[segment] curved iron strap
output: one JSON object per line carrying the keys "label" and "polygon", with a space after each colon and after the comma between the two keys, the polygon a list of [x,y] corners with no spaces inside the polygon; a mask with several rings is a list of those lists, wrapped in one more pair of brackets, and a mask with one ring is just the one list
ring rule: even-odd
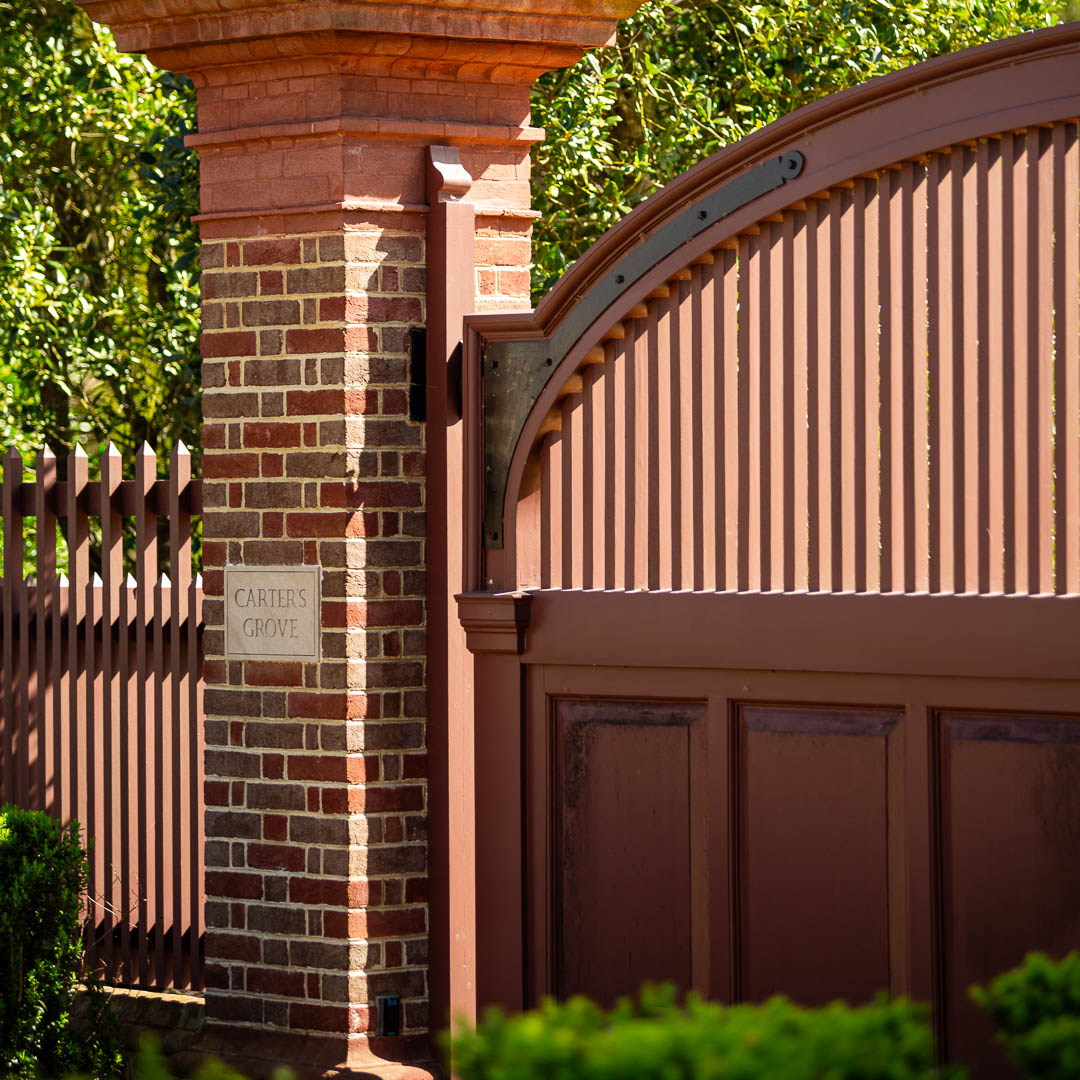
{"label": "curved iron strap", "polygon": [[663,259],[711,225],[801,174],[805,157],[795,149],[743,173],[699,201],[641,243],[588,290],[549,338],[486,342],[482,359],[485,490],[484,545],[486,549],[503,548],[503,504],[513,454],[529,415],[556,368],[601,313]]}

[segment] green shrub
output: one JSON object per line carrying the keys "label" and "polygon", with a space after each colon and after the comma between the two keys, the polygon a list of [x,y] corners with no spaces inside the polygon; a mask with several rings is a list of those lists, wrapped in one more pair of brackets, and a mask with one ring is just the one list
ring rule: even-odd
{"label": "green shrub", "polygon": [[63,829],[48,815],[9,807],[0,808],[0,1076],[61,1076],[77,1072],[103,1077],[116,1076],[121,1062],[99,985],[88,980],[99,1011],[89,1035],[76,1035],[70,1028],[71,1007],[82,976],[83,940],[79,905],[87,884],[87,864],[75,822]]}
{"label": "green shrub", "polygon": [[1050,1080],[1076,1080],[1080,1075],[1080,953],[1073,952],[1057,963],[1042,953],[1029,953],[1022,965],[995,978],[988,988],[977,986],[970,988],[973,999],[988,1012],[998,1031],[997,1037],[1026,1077]]}
{"label": "green shrub", "polygon": [[538,1011],[508,1018],[496,1010],[489,1011],[476,1031],[462,1027],[450,1042],[453,1072],[463,1080],[730,1080],[910,1080],[944,1076],[936,1067],[927,1009],[904,1000],[889,1002],[883,996],[873,1004],[855,1009],[839,1002],[817,1010],[803,1009],[778,996],[761,1005],[741,1005],[728,1008],[691,997],[679,1007],[672,987],[646,987],[637,1006],[624,1001],[609,1015],[583,997],[561,1004],[547,1000]]}

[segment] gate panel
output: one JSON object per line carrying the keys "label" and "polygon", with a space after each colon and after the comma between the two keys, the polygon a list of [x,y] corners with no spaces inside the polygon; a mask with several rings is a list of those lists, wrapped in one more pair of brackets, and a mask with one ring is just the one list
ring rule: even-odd
{"label": "gate panel", "polygon": [[557,789],[556,979],[560,996],[584,993],[607,1005],[645,981],[669,981],[688,989],[692,984],[691,880],[694,861],[700,874],[700,852],[691,852],[692,817],[700,811],[688,786],[695,723],[702,718],[704,707],[648,703],[559,701],[556,705]]}
{"label": "gate panel", "polygon": [[740,817],[740,887],[741,997],[758,1002],[780,992],[805,1005],[821,1005],[838,998],[861,1003],[889,984],[889,937],[886,743],[903,714],[754,706],[741,708]]}
{"label": "gate panel", "polygon": [[955,1060],[1001,1067],[1005,1055],[991,1043],[989,1023],[967,997],[967,986],[1018,964],[1029,950],[1041,949],[1057,957],[1076,947],[1080,935],[1080,718],[950,713],[940,717],[942,863],[944,870],[943,915],[945,1004],[950,1056]]}

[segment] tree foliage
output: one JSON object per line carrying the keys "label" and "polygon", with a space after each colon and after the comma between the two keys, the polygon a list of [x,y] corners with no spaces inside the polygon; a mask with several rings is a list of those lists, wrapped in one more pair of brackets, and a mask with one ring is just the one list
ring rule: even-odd
{"label": "tree foliage", "polygon": [[47,443],[59,450],[82,441],[93,452],[110,437],[127,457],[147,438],[158,447],[162,461],[178,436],[197,444],[199,419],[198,272],[195,226],[189,220],[197,205],[197,175],[193,154],[183,148],[183,137],[194,124],[194,93],[188,81],[154,69],[144,58],[118,54],[110,32],[96,27],[70,0],[0,0],[0,406],[1,442],[27,452]]}
{"label": "tree foliage", "polygon": [[542,77],[533,95],[533,121],[547,129],[547,140],[534,152],[534,204],[541,213],[534,239],[534,292],[541,296],[594,240],[649,194],[709,154],[806,103],[877,76],[949,52],[1054,23],[1058,5],[1042,0],[650,0],[635,15],[620,25],[614,46],[588,54],[577,66]]}
{"label": "tree foliage", "polygon": [[[153,69],[143,58],[118,54],[109,31],[94,26],[71,0],[0,0],[0,443],[29,452],[47,442],[59,450],[81,441],[94,453],[110,437],[127,459],[145,438],[156,444],[161,461],[178,437],[199,449],[198,275],[196,230],[197,176],[194,154],[183,147],[183,136],[194,126],[194,92],[187,80]],[[542,294],[589,244],[648,194],[708,154],[810,100],[932,56],[1053,22],[1052,0],[651,0],[620,27],[616,43],[542,79],[534,94],[534,119],[548,129],[548,140],[535,152],[534,202],[543,215],[536,227],[534,288]]]}

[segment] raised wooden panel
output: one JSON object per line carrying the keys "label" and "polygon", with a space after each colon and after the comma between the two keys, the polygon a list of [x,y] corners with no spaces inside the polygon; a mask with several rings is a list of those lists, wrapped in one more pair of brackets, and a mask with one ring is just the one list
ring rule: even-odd
{"label": "raised wooden panel", "polygon": [[758,1001],[780,992],[805,1005],[818,1005],[840,998],[856,1004],[889,987],[889,935],[887,820],[887,740],[902,716],[894,712],[748,705],[740,710],[739,821],[739,939],[742,998]]}
{"label": "raised wooden panel", "polygon": [[670,981],[689,989],[692,975],[691,878],[695,870],[691,842],[694,795],[689,784],[692,724],[704,714],[704,705],[633,702],[560,701],[556,707],[556,861],[555,872],[556,988],[561,997],[582,992],[605,1004],[632,993],[645,981]]}
{"label": "raised wooden panel", "polygon": [[977,1079],[1013,1076],[1000,1049],[992,1043],[990,1025],[966,996],[969,985],[984,982],[1021,961],[1027,951],[1038,949],[1059,957],[1080,944],[1080,716],[1058,717],[949,713],[940,718],[944,977],[949,1059],[975,1064]]}

